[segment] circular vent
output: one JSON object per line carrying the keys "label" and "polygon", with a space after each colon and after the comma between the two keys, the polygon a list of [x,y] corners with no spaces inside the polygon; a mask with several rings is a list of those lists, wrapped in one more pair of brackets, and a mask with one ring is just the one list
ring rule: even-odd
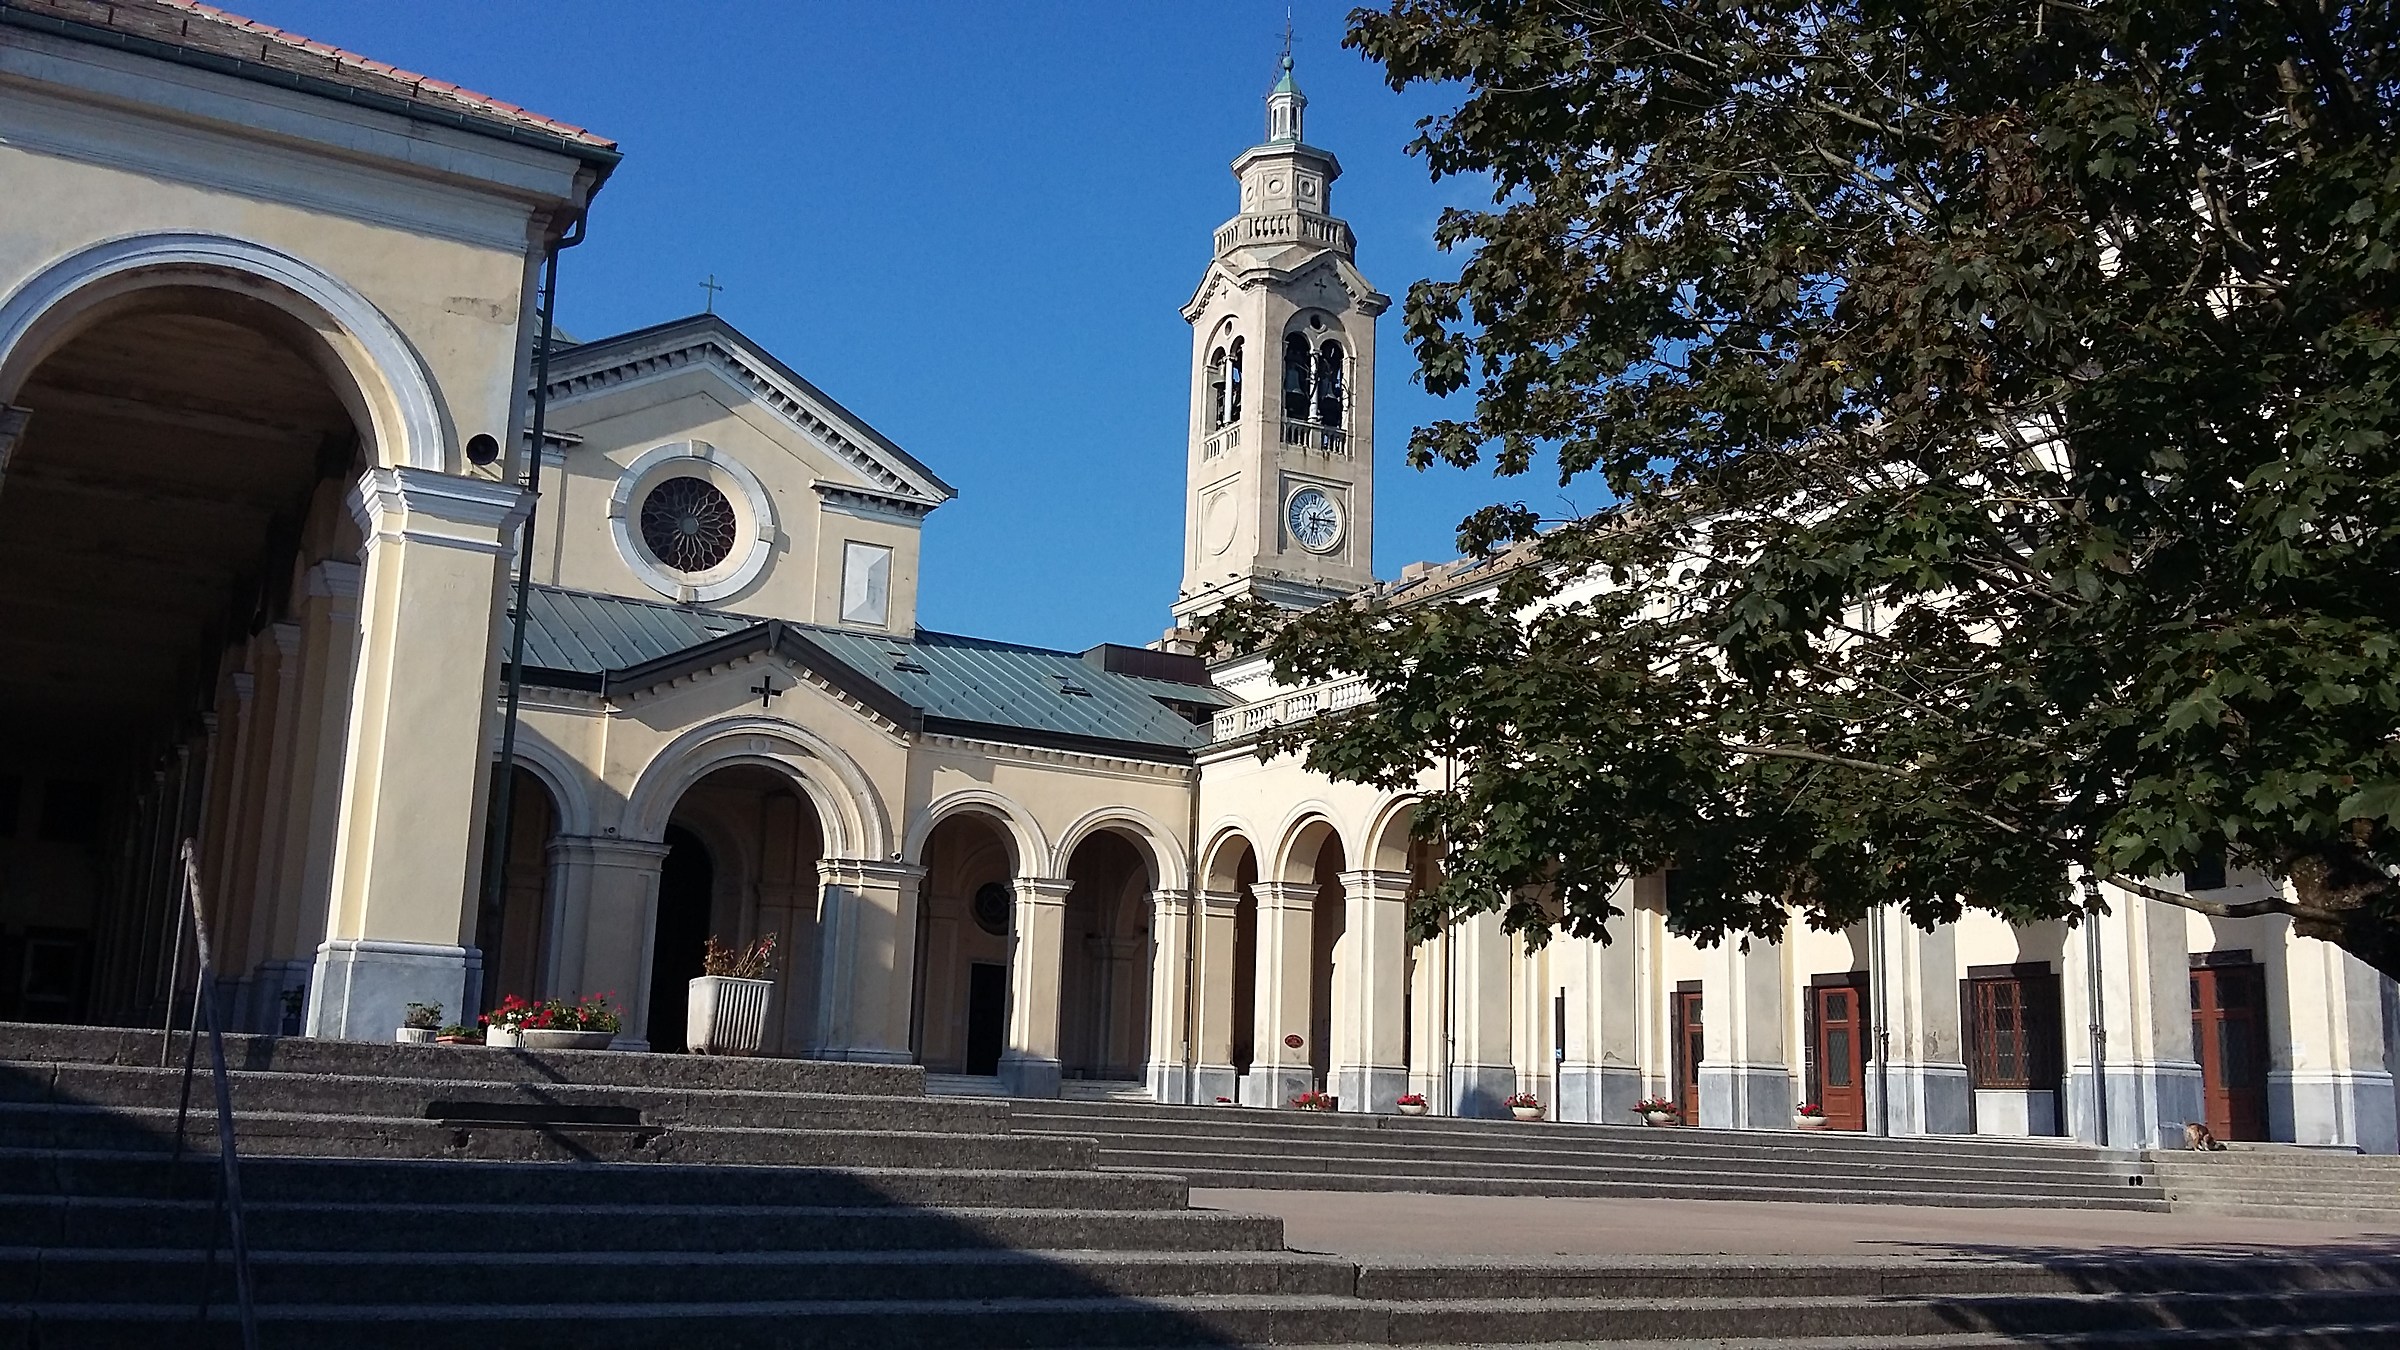
{"label": "circular vent", "polygon": [[688,575],[705,572],[724,562],[731,552],[737,531],[736,512],[720,489],[701,478],[685,476],[667,479],[651,490],[640,511],[642,540],[661,564]]}
{"label": "circular vent", "polygon": [[1008,932],[1013,897],[1010,888],[1002,882],[985,883],[975,893],[972,899],[972,913],[979,927],[993,936],[1005,936]]}

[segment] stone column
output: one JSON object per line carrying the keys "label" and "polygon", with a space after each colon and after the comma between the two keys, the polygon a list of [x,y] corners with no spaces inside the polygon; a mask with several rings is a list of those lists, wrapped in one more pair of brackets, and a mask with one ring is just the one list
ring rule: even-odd
{"label": "stone column", "polygon": [[1566,994],[1566,1038],[1558,1060],[1557,1120],[1626,1124],[1633,1104],[1644,1096],[1640,1066],[1638,1014],[1640,996],[1631,887],[1623,887],[1614,901],[1625,910],[1608,924],[1609,943],[1564,937],[1553,940],[1553,971]]}
{"label": "stone column", "polygon": [[1483,911],[1456,924],[1450,956],[1454,1062],[1449,1070],[1450,1113],[1457,1116],[1503,1118],[1510,1114],[1502,1102],[1518,1088],[1511,1038],[1514,1009],[1511,993],[1512,954],[1517,940],[1503,931],[1500,913]]}
{"label": "stone column", "polygon": [[256,651],[245,651],[239,667],[226,677],[226,689],[218,704],[222,731],[212,755],[210,811],[199,837],[199,858],[211,931],[215,1007],[221,1019],[239,1005],[246,966],[241,957],[254,896],[247,886],[233,885],[234,878],[244,876],[243,857],[255,775],[255,744],[262,713],[257,701],[257,678],[250,665]]}
{"label": "stone column", "polygon": [[[552,874],[560,889],[553,900],[556,925],[548,936],[544,995],[571,998],[594,994],[607,995],[622,1010],[623,1026],[613,1048],[646,1051],[650,1008],[649,997],[660,870],[669,850],[665,843],[610,836],[557,836],[549,846]],[[503,989],[500,994],[535,992]],[[681,1051],[681,1045],[655,1049]]]}
{"label": "stone column", "polygon": [[1195,917],[1191,892],[1161,888],[1150,893],[1152,943],[1149,988],[1148,1038],[1144,1082],[1154,1101],[1179,1104],[1190,1100],[1193,1078],[1188,1066],[1198,1053],[1189,1035],[1198,973],[1191,936]]}
{"label": "stone column", "polygon": [[1795,1101],[1785,1031],[1792,996],[1784,946],[1755,938],[1730,938],[1711,951],[1703,986],[1704,1056],[1698,1072],[1703,1121],[1711,1127],[1745,1129],[1789,1129]]}
{"label": "stone column", "polygon": [[1406,872],[1368,869],[1342,873],[1341,880],[1346,905],[1345,946],[1354,960],[1345,980],[1339,982],[1346,1006],[1335,1009],[1332,1092],[1345,1111],[1392,1112],[1398,1096],[1410,1090],[1405,1059],[1408,968],[1407,909],[1412,878]]}
{"label": "stone column", "polygon": [[1060,1037],[1060,990],[1064,953],[1064,902],[1074,883],[1064,879],[1016,878],[1010,951],[1008,1043],[999,1060],[999,1076],[1012,1096],[1056,1098],[1061,1078]]}
{"label": "stone column", "polygon": [[1201,909],[1196,967],[1198,995],[1193,1004],[1197,1020],[1194,1035],[1197,1059],[1192,1100],[1201,1105],[1213,1104],[1218,1096],[1235,1098],[1240,1090],[1240,1077],[1233,1065],[1233,994],[1236,976],[1234,958],[1239,894],[1231,891],[1201,891],[1198,897]]}
{"label": "stone column", "polygon": [[266,633],[270,645],[268,689],[271,722],[262,747],[264,764],[257,803],[254,846],[241,884],[250,895],[250,910],[230,967],[247,972],[241,1024],[253,1032],[273,1032],[279,1024],[283,966],[273,945],[280,923],[279,908],[288,901],[281,877],[297,746],[301,733],[300,710],[302,627],[295,621],[272,623]]}
{"label": "stone column", "polygon": [[1893,1135],[1970,1134],[1972,1089],[1963,1055],[1960,996],[1961,969],[1957,961],[1955,928],[1946,924],[1929,933],[1918,928],[1895,910],[1885,916],[1883,950],[1874,954],[1871,1033],[1878,1057],[1888,1056],[1879,1075],[1870,1061],[1867,1082],[1869,1127],[1878,1121],[1878,1092],[1888,1090],[1888,1128]]}
{"label": "stone column", "polygon": [[2267,1082],[2269,1135],[2274,1138],[2304,1144],[2348,1145],[2376,1155],[2400,1152],[2400,1122],[2396,1122],[2393,1074],[2387,1068],[2382,992],[2387,983],[2374,970],[2330,943],[2290,935],[2289,919],[2271,920],[2282,933],[2283,1007],[2269,1007],[2270,1036],[2289,1052],[2288,1064],[2269,1071]]}
{"label": "stone column", "polygon": [[902,1064],[911,1062],[910,1035],[913,1008],[918,905],[926,870],[919,865],[862,859],[827,858],[817,864],[823,888],[817,936],[819,956],[815,1041],[809,1053],[817,1058]]}
{"label": "stone column", "polygon": [[516,486],[408,468],[383,468],[364,475],[351,504],[366,536],[361,610],[364,621],[345,757],[328,931],[318,951],[309,1023],[312,1036],[388,1040],[410,1000],[461,1006],[469,986],[469,947],[483,835],[505,564],[527,499]]}
{"label": "stone column", "polygon": [[766,798],[758,844],[754,922],[744,938],[750,942],[771,933],[778,939],[768,972],[777,984],[764,1053],[782,1056],[794,1055],[810,1042],[809,1025],[816,1011],[816,950],[812,923],[821,887],[811,868],[804,872],[796,852],[801,804],[796,797],[779,794]]}
{"label": "stone column", "polygon": [[277,987],[261,999],[274,1009],[280,1025],[283,989],[307,989],[313,977],[315,948],[326,936],[353,672],[358,641],[358,599],[364,570],[350,561],[319,561],[300,578],[301,680],[288,775],[290,790],[278,807],[284,815],[270,962],[261,968],[261,983]]}
{"label": "stone column", "polygon": [[1292,1099],[1316,1086],[1306,1038],[1310,1030],[1310,962],[1313,938],[1313,904],[1318,888],[1314,882],[1290,883],[1257,882],[1252,888],[1257,904],[1256,1043],[1250,1072],[1242,1080],[1241,1099],[1246,1106],[1287,1107]]}
{"label": "stone column", "polygon": [[[2191,1046],[2187,910],[2103,888],[2111,912],[2097,919],[2103,983],[2108,1144],[2121,1148],[2181,1147],[2183,1122],[2204,1119],[2200,1069]],[[2070,1129],[2077,1139],[2100,1142],[2092,1088],[2088,940],[2081,927],[2067,934],[2062,973]]]}

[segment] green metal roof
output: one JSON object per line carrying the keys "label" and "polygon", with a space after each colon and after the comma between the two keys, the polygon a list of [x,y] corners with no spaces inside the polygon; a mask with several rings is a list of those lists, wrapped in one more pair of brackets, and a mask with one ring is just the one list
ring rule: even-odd
{"label": "green metal roof", "polygon": [[525,678],[529,684],[597,689],[642,687],[750,651],[771,651],[811,670],[911,729],[980,736],[1003,741],[1110,749],[1143,757],[1182,759],[1205,742],[1205,733],[1162,705],[1161,697],[1214,705],[1226,696],[1210,687],[1113,674],[1072,653],[923,630],[904,636],[789,622],[536,586],[528,607]]}

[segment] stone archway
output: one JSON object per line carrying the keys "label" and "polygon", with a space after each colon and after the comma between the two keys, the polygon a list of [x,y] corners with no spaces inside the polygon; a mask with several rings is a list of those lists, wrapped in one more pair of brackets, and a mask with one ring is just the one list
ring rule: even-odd
{"label": "stone archway", "polygon": [[996,1076],[1009,1040],[1012,942],[1021,910],[1014,890],[1020,864],[1011,833],[997,817],[970,807],[943,815],[926,831],[918,859],[925,872],[918,917],[916,995],[910,1042],[915,1061],[935,1072]]}
{"label": "stone archway", "polygon": [[1145,844],[1126,831],[1100,828],[1075,845],[1064,870],[1071,887],[1064,900],[1062,962],[1058,972],[1061,1072],[1069,1080],[1141,1080],[1147,1055],[1151,960],[1151,895],[1157,884],[1157,864]]}
{"label": "stone archway", "polygon": [[771,934],[776,940],[767,972],[776,986],[763,1053],[794,1056],[813,1043],[820,986],[818,897],[826,828],[795,777],[772,765],[740,762],[715,768],[693,783],[676,799],[662,837],[667,849],[660,865],[657,899],[650,926],[643,1025],[654,1053],[684,1051],[685,997],[689,981],[700,974],[703,948],[712,937],[729,947],[745,946]]}

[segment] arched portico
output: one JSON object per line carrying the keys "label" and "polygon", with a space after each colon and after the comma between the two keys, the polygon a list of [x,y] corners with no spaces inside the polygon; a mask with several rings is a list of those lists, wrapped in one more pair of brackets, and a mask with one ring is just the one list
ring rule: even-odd
{"label": "arched portico", "polygon": [[77,900],[92,943],[75,1017],[146,1021],[167,990],[174,847],[192,837],[221,923],[219,975],[252,1026],[270,1030],[305,991],[314,1033],[386,1039],[406,1002],[437,1002],[454,1013],[466,1002],[490,711],[483,686],[456,673],[490,668],[494,623],[485,609],[399,603],[402,584],[491,596],[521,495],[508,485],[445,476],[456,437],[423,364],[392,324],[351,287],[289,254],[229,236],[171,232],[104,241],[53,261],[0,299],[0,400],[9,476],[0,500],[0,554],[11,583],[1,602],[0,706],[35,735],[13,737],[0,772],[31,777],[114,843],[89,847],[138,860]]}

